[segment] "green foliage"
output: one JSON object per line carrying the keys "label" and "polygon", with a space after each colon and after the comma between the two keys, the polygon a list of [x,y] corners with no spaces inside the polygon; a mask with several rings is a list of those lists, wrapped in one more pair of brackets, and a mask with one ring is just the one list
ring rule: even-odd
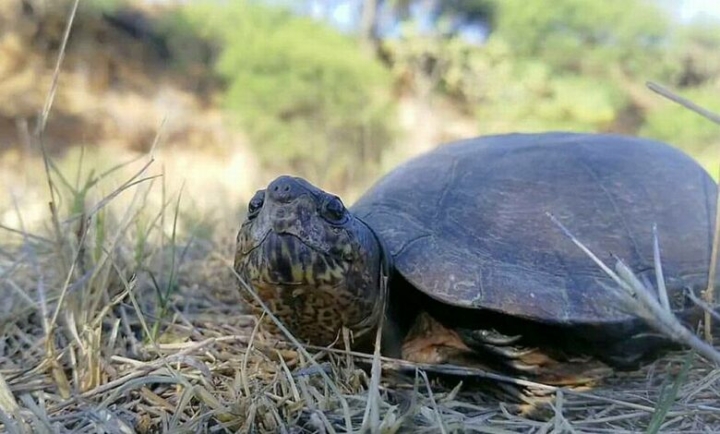
{"label": "green foliage", "polygon": [[614,120],[617,112],[625,100],[622,93],[613,85],[594,78],[570,74],[553,75],[551,69],[545,63],[534,61],[510,63],[503,68],[495,70],[493,86],[489,86],[485,94],[487,102],[478,104],[476,113],[484,132],[531,131],[556,130],[593,131],[606,129]]}
{"label": "green foliage", "polygon": [[445,15],[458,16],[469,21],[492,21],[496,10],[496,4],[491,0],[442,0],[439,5],[441,15]]}
{"label": "green foliage", "polygon": [[[701,151],[710,146],[720,144],[720,126],[689,110],[677,104],[670,102],[660,102],[656,108],[647,113],[645,123],[640,130],[640,134],[646,136],[669,142],[677,146],[696,151]],[[699,105],[716,113],[720,113],[720,93],[716,87],[704,87],[685,92],[682,95]]]}
{"label": "green foliage", "polygon": [[478,117],[482,133],[495,133],[513,131],[540,131],[550,129],[580,130],[584,131],[606,129],[615,119],[616,115],[627,102],[627,96],[612,82],[588,75],[580,75],[567,71],[560,73],[554,72],[551,66],[539,59],[524,59],[513,56],[512,49],[505,41],[498,39],[491,40],[481,48],[467,44],[458,37],[445,38],[411,37],[393,44],[388,44],[394,55],[394,68],[398,77],[406,75],[415,76],[416,86],[425,76],[427,80],[437,79],[436,87],[457,100],[464,101]]}
{"label": "green foliage", "polygon": [[352,167],[363,161],[362,167],[370,167],[391,139],[390,116],[392,107],[389,100],[390,77],[378,61],[365,55],[355,41],[318,22],[293,15],[285,10],[244,2],[237,2],[230,5],[192,4],[185,9],[185,17],[204,36],[217,41],[221,47],[215,71],[228,83],[224,99],[226,106],[238,114],[239,121],[248,133],[262,158],[280,169],[290,164],[291,168],[322,182],[349,180],[364,175]]}
{"label": "green foliage", "polygon": [[681,86],[700,86],[717,79],[720,75],[720,56],[717,49],[720,44],[720,21],[716,20],[712,21],[708,20],[690,23],[689,25],[679,28],[676,33],[677,42],[672,48],[670,55],[678,64],[672,81]]}
{"label": "green foliage", "polygon": [[89,10],[104,12],[112,12],[128,4],[128,0],[94,0],[91,2],[80,2],[78,6],[80,8],[86,8]]}
{"label": "green foliage", "polygon": [[[659,81],[711,109],[720,111],[717,95],[720,60],[716,47],[720,41],[720,23],[709,21],[687,25],[674,22],[658,3],[648,0],[611,0],[604,2],[585,0],[489,0],[477,2],[492,28],[489,39],[480,46],[471,45],[456,35],[448,34],[439,27],[435,35],[419,34],[412,22],[404,22],[401,39],[386,42],[385,47],[391,54],[393,69],[397,79],[410,77],[415,90],[424,91],[430,87],[447,95],[477,116],[480,134],[521,131],[567,130],[584,131],[611,131],[655,137],[684,148],[699,156],[716,140],[717,127],[697,115],[654,94],[644,86],[646,81]],[[451,6],[462,9],[464,2],[452,2]]]}
{"label": "green foliage", "polygon": [[523,0],[496,0],[497,14],[493,37],[506,41],[518,56],[540,58],[556,70],[569,70],[598,72],[610,65],[619,64],[629,71],[649,73],[648,68],[658,64],[657,59],[662,50],[666,48],[670,20],[657,5],[645,0],[609,0],[600,2],[584,0],[538,0],[530,2]]}
{"label": "green foliage", "polygon": [[168,13],[160,16],[155,28],[162,37],[172,55],[171,60],[177,69],[188,75],[203,75],[213,56],[211,42],[198,34],[197,27],[188,14],[180,13]]}
{"label": "green foliage", "polygon": [[[713,109],[717,106],[708,95],[720,75],[720,56],[715,49],[720,41],[720,26],[714,22],[678,24],[653,0],[611,0],[604,2],[585,0],[483,0],[442,2],[435,34],[420,32],[409,11],[414,1],[396,0],[389,3],[403,20],[400,38],[382,41],[381,53],[388,68],[361,50],[356,40],[342,35],[331,28],[276,6],[290,3],[284,0],[271,2],[194,2],[166,22],[176,61],[189,65],[212,60],[216,74],[226,85],[222,98],[237,122],[247,133],[266,166],[278,170],[291,170],[338,189],[355,188],[376,174],[381,155],[393,140],[393,110],[391,86],[423,95],[439,91],[477,119],[480,133],[553,130],[612,131],[655,137],[700,152],[713,140],[714,126],[682,108],[668,103],[645,88],[646,80],[659,81]],[[479,19],[492,25],[490,39],[480,46],[468,43],[445,26],[453,18]],[[207,41],[214,43],[217,52],[208,53]],[[204,43],[191,45],[198,35]]]}

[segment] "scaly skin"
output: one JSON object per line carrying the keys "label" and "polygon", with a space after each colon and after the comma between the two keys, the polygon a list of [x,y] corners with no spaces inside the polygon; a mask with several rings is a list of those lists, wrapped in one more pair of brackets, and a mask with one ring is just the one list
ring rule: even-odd
{"label": "scaly skin", "polygon": [[[372,231],[348,212],[337,197],[324,192],[301,179],[283,176],[270,183],[267,189],[258,191],[250,202],[248,215],[238,234],[235,261],[235,269],[244,282],[251,286],[275,316],[300,340],[314,345],[327,346],[335,341],[343,327],[349,328],[357,338],[377,327],[382,304],[380,277],[382,271],[380,246]],[[241,292],[256,314],[262,313],[262,308],[244,287],[240,287]]]}

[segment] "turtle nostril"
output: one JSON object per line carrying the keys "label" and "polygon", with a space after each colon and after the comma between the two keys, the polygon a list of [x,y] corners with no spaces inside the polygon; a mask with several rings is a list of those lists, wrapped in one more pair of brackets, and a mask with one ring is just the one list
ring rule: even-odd
{"label": "turtle nostril", "polygon": [[297,181],[290,177],[286,176],[281,176],[274,181],[268,186],[269,198],[272,200],[283,203],[288,203],[305,192],[305,190]]}

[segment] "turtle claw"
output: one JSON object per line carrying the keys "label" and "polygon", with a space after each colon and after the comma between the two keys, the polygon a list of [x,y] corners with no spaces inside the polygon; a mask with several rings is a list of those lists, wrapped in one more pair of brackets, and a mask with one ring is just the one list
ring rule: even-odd
{"label": "turtle claw", "polygon": [[537,350],[533,348],[526,349],[519,347],[504,347],[493,345],[485,345],[484,348],[493,353],[509,359],[520,359],[531,354]]}
{"label": "turtle claw", "polygon": [[501,346],[508,346],[513,344],[520,340],[523,337],[521,335],[509,336],[501,333],[493,329],[486,329],[482,330],[478,330],[476,338],[480,341],[488,345]]}
{"label": "turtle claw", "polygon": [[531,374],[535,375],[539,373],[540,367],[537,365],[526,364],[516,360],[511,360],[513,361],[508,361],[508,365],[515,370],[527,374]]}

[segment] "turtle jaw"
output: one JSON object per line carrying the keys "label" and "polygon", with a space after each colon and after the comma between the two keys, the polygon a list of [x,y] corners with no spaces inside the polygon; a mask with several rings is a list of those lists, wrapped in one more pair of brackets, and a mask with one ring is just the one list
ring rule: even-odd
{"label": "turtle jaw", "polygon": [[340,256],[324,252],[307,244],[295,235],[286,233],[279,233],[270,229],[259,242],[254,243],[241,235],[238,241],[238,254],[236,258],[236,269],[242,273],[249,283],[265,285],[275,285],[281,287],[344,287],[344,276],[351,267],[351,262],[345,260]]}

